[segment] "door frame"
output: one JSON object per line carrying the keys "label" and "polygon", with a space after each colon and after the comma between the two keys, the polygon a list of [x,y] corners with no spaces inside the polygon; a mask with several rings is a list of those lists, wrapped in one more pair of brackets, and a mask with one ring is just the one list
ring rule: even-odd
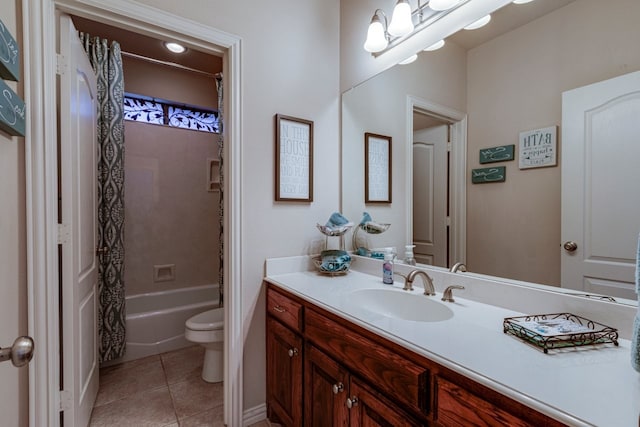
{"label": "door frame", "polygon": [[[450,215],[449,258],[452,263],[461,262],[466,263],[466,187],[467,131],[467,115],[461,112],[415,96],[407,95],[406,106],[406,135],[413,140],[413,112],[417,110],[424,114],[431,115],[448,122],[451,126],[450,145],[451,160],[449,171],[450,182],[449,211]],[[407,149],[405,163],[405,181],[408,194],[413,194],[413,149]],[[409,242],[413,241],[413,223],[412,219],[413,207],[413,198],[408,196],[405,210],[406,236],[405,241]]]}
{"label": "door frame", "polygon": [[242,151],[241,38],[219,30],[161,10],[125,0],[22,0],[25,102],[28,106],[25,145],[27,238],[28,311],[29,333],[36,341],[36,350],[29,369],[29,425],[58,426],[60,421],[59,408],[65,405],[65,395],[58,392],[60,388],[59,295],[58,236],[57,211],[58,190],[56,84],[57,59],[55,54],[58,37],[56,14],[65,12],[157,37],[169,36],[187,45],[212,54],[222,55],[225,87],[225,186],[225,273],[224,293],[228,296],[225,308],[224,395],[224,420],[227,425],[243,425],[243,341],[241,245]]}

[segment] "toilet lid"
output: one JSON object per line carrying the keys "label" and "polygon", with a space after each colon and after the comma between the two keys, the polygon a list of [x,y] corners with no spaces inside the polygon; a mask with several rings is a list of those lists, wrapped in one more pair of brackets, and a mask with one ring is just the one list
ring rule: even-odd
{"label": "toilet lid", "polygon": [[193,330],[210,330],[223,329],[223,324],[224,320],[223,318],[224,310],[221,308],[218,308],[210,310],[198,314],[188,319],[186,323],[186,328]]}

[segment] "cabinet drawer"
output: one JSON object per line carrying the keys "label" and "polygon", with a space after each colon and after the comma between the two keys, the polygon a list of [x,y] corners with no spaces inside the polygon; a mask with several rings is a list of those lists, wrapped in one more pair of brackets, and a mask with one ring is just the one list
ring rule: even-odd
{"label": "cabinet drawer", "polygon": [[383,393],[397,402],[407,405],[415,410],[426,414],[429,410],[429,371],[423,367],[410,362],[402,356],[359,334],[346,327],[335,322],[312,310],[306,310],[305,315],[305,334],[308,339],[313,341],[316,346],[323,349],[326,353],[368,382],[377,390]]}
{"label": "cabinet drawer", "polygon": [[530,426],[530,424],[521,419],[516,417],[479,397],[471,393],[457,385],[438,377],[436,380],[436,418],[439,424],[445,426],[508,426],[513,427]]}
{"label": "cabinet drawer", "polygon": [[267,292],[267,308],[268,314],[285,324],[294,330],[300,332],[302,329],[302,305],[296,302],[284,295],[268,287]]}

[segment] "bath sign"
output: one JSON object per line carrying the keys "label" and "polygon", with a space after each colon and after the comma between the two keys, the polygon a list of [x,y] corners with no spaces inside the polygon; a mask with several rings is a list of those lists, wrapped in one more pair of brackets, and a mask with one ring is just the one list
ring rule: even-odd
{"label": "bath sign", "polygon": [[556,140],[557,138],[557,126],[550,127],[522,132],[519,135],[519,168],[523,169],[553,166],[557,164],[556,154],[557,148]]}
{"label": "bath sign", "polygon": [[479,154],[479,163],[483,164],[504,161],[514,160],[514,152],[515,146],[513,143],[512,145],[508,145],[490,148],[480,149]]}
{"label": "bath sign", "polygon": [[0,20],[0,78],[16,81],[19,81],[20,77],[19,56],[19,48],[13,36],[9,32],[3,22]]}
{"label": "bath sign", "polygon": [[25,136],[25,105],[21,98],[2,80],[0,80],[0,130],[8,133],[14,136]]}
{"label": "bath sign", "polygon": [[502,166],[497,167],[483,168],[476,169],[472,169],[472,183],[483,183],[504,182],[506,179],[506,167]]}

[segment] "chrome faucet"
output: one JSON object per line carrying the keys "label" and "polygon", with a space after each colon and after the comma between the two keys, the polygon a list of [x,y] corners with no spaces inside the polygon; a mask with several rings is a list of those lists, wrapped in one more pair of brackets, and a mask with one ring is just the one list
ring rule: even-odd
{"label": "chrome faucet", "polygon": [[457,262],[451,267],[450,272],[455,273],[458,271],[465,272],[467,271],[465,264],[461,262]]}
{"label": "chrome faucet", "polygon": [[447,287],[444,292],[443,294],[442,301],[449,302],[455,302],[454,297],[453,299],[452,290],[454,289],[463,290],[466,288],[463,286],[456,285],[452,285],[448,287]]}
{"label": "chrome faucet", "polygon": [[412,287],[413,282],[417,276],[423,276],[424,288],[424,295],[431,296],[435,295],[435,291],[432,278],[425,272],[421,270],[412,270],[407,276],[405,282],[404,290],[413,290],[413,285]]}

